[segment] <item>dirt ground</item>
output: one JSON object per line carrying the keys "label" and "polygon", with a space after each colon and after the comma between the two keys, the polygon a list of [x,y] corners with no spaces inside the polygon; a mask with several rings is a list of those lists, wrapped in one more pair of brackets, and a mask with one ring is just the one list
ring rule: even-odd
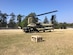
{"label": "dirt ground", "polygon": [[[0,30],[0,55],[73,55],[73,29],[55,29],[55,30],[51,32],[47,32],[43,33],[45,32],[35,33],[24,33],[23,30],[19,29],[8,29],[6,30]],[[41,37],[45,40],[44,41],[36,43],[31,41],[31,36],[34,35],[38,35],[43,36]]]}

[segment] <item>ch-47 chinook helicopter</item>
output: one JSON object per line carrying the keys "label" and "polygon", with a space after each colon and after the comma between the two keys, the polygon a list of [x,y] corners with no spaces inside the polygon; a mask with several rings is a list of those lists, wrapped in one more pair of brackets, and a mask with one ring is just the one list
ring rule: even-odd
{"label": "ch-47 chinook helicopter", "polygon": [[[34,23],[33,24],[34,19],[33,21],[33,17],[29,17],[28,19],[28,23],[27,27],[25,27],[23,28],[24,32],[28,33],[35,32],[43,31],[44,33],[47,29],[48,30],[51,32],[51,30],[54,30],[53,25],[53,23],[51,22],[47,24],[39,23],[40,22]],[[40,16],[52,13],[57,12],[57,10],[49,12],[48,12],[41,14],[35,16]]]}

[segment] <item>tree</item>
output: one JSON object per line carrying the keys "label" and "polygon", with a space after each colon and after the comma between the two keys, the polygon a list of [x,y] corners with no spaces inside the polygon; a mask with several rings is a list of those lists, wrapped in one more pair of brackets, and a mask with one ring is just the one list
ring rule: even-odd
{"label": "tree", "polygon": [[2,14],[0,10],[0,28],[2,25],[1,21],[2,23]]}
{"label": "tree", "polygon": [[30,17],[32,17],[32,21],[33,19],[32,23],[34,23],[38,22],[38,16],[37,18],[35,13],[31,13],[27,16]]}
{"label": "tree", "polygon": [[15,14],[12,12],[10,15],[12,20],[15,20]]}
{"label": "tree", "polygon": [[15,28],[16,26],[15,20],[15,16],[14,13],[12,13],[10,14],[11,18],[8,25],[10,28]]}
{"label": "tree", "polygon": [[2,14],[0,10],[0,21],[1,23],[1,18]]}
{"label": "tree", "polygon": [[19,26],[21,27],[21,23],[22,19],[23,16],[19,14],[17,17],[18,25]]}
{"label": "tree", "polygon": [[1,21],[0,19],[2,26],[2,27],[6,27],[7,23],[7,16],[9,16],[5,13],[1,15]]}
{"label": "tree", "polygon": [[49,23],[49,22],[47,18],[46,16],[43,23]]}
{"label": "tree", "polygon": [[32,17],[33,21],[31,22],[34,23],[38,22],[38,16],[37,18],[35,13],[30,13],[29,15],[25,17],[23,21],[21,23],[22,27],[26,27],[28,24],[28,18],[31,17]]}
{"label": "tree", "polygon": [[16,27],[16,23],[12,20],[14,19],[10,19],[8,26],[8,27],[13,28],[15,28]]}

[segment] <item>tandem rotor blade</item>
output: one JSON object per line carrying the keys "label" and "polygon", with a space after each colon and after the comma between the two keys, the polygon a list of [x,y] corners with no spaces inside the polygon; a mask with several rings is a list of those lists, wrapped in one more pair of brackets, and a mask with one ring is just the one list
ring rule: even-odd
{"label": "tandem rotor blade", "polygon": [[52,13],[57,12],[57,10],[49,12],[48,12],[37,15],[35,16],[40,16]]}

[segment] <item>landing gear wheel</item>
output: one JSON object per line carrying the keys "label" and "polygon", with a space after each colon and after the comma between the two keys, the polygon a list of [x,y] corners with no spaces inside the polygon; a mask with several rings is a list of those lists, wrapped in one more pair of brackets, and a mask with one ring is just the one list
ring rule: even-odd
{"label": "landing gear wheel", "polygon": [[51,31],[52,30],[48,31],[51,32]]}
{"label": "landing gear wheel", "polygon": [[45,30],[42,31],[45,32]]}

